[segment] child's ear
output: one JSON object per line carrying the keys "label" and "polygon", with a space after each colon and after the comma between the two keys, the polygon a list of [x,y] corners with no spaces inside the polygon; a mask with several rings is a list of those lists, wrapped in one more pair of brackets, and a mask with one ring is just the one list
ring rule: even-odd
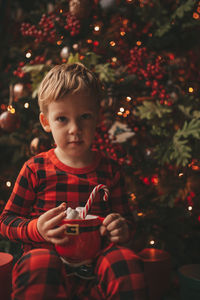
{"label": "child's ear", "polygon": [[48,119],[42,111],[39,116],[39,119],[41,124],[43,128],[46,132],[51,132],[51,130]]}

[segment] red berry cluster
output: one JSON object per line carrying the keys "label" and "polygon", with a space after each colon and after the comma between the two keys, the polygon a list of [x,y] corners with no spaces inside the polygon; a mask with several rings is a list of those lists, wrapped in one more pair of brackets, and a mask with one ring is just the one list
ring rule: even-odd
{"label": "red berry cluster", "polygon": [[38,25],[39,29],[35,26],[37,25],[32,25],[29,23],[22,23],[21,27],[21,31],[23,36],[28,36],[33,37],[35,38],[35,42],[38,43],[45,41],[49,42],[50,43],[54,43],[56,38],[56,31],[54,22],[55,18],[55,14],[49,14],[49,16],[46,16],[44,13],[41,18]]}
{"label": "red berry cluster", "polygon": [[125,164],[127,165],[131,165],[132,163],[132,157],[129,157],[125,152],[125,151],[121,145],[117,143],[113,143],[114,139],[112,139],[110,138],[106,127],[102,125],[97,131],[96,133],[95,140],[92,147],[93,150],[99,150],[110,157],[111,159],[115,160],[121,165]]}
{"label": "red berry cluster", "polygon": [[19,78],[23,78],[25,76],[25,72],[23,72],[22,67],[26,64],[24,62],[20,62],[17,69],[13,71],[13,75],[19,77]]}
{"label": "red berry cluster", "polygon": [[35,38],[34,42],[38,43],[43,42],[55,43],[56,40],[59,35],[59,34],[56,30],[56,24],[60,26],[62,32],[63,28],[67,30],[71,36],[74,36],[80,33],[80,21],[74,16],[72,16],[69,12],[65,12],[58,16],[54,13],[51,13],[47,15],[43,14],[37,26],[29,23],[22,23],[21,27],[21,31],[23,36],[29,36]]}
{"label": "red berry cluster", "polygon": [[62,15],[67,18],[65,19],[66,25],[64,27],[68,32],[69,30],[70,35],[73,36],[78,35],[80,32],[80,22],[76,17],[72,15],[68,12],[67,12]]}
{"label": "red berry cluster", "polygon": [[45,62],[45,56],[41,55],[43,56],[37,56],[33,59],[29,61],[31,62],[28,62],[32,65],[37,64],[41,64]]}
{"label": "red berry cluster", "polygon": [[144,80],[147,87],[151,88],[151,96],[155,97],[156,96],[159,98],[161,103],[164,103],[164,100],[168,99],[169,97],[164,87],[161,83],[161,81],[165,75],[165,71],[163,65],[163,61],[161,57],[160,56],[154,57],[150,57],[150,54],[149,56],[145,47],[141,48],[137,47],[137,46],[130,50],[130,60],[128,64],[128,71],[131,73],[135,73],[138,77],[139,80]]}

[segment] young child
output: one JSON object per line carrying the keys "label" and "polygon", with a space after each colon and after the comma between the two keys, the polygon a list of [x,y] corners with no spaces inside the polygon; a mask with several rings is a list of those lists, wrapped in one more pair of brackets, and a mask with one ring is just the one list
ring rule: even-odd
{"label": "young child", "polygon": [[[120,168],[116,162],[91,149],[96,127],[98,123],[101,92],[99,84],[93,73],[81,64],[64,64],[56,66],[47,73],[40,86],[38,98],[40,110],[40,121],[43,128],[46,132],[51,132],[56,145],[53,149],[39,154],[28,160],[21,169],[10,197],[0,218],[0,234],[14,241],[22,241],[24,254],[15,265],[13,271],[13,300],[53,300],[57,299],[104,300],[131,300],[135,299],[139,300],[146,299],[145,292],[144,276],[138,257],[129,249],[123,246],[132,239],[133,224],[125,189],[123,176]],[[55,244],[67,246],[68,238],[65,233],[66,225],[58,226],[66,216],[65,211],[67,207],[84,207],[91,192],[99,184],[105,184],[110,192],[109,200],[105,203],[99,195],[92,205],[90,214],[98,215],[105,218],[100,229],[101,236],[106,236],[109,242],[102,250],[93,263],[95,279],[89,280],[79,277],[87,277],[88,268],[80,267],[73,271],[76,275],[70,275],[70,269],[66,267],[55,250]]]}

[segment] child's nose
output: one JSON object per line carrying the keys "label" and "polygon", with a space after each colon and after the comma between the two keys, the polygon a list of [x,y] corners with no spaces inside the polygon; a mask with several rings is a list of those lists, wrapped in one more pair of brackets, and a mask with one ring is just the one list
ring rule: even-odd
{"label": "child's nose", "polygon": [[70,121],[69,128],[68,132],[69,130],[69,134],[76,134],[80,132],[81,131],[80,124],[78,121],[72,121],[71,123]]}

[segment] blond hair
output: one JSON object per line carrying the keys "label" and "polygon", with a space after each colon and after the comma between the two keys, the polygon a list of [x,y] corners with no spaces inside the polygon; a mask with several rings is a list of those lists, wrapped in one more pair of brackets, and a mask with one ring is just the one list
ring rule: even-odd
{"label": "blond hair", "polygon": [[41,112],[47,112],[49,103],[61,99],[69,94],[72,94],[82,92],[86,92],[95,99],[99,107],[100,103],[101,95],[101,88],[100,84],[98,80],[93,73],[82,64],[80,63],[74,63],[72,64],[64,64],[58,65],[52,68],[46,75],[42,81],[39,88],[38,95],[38,102]]}

